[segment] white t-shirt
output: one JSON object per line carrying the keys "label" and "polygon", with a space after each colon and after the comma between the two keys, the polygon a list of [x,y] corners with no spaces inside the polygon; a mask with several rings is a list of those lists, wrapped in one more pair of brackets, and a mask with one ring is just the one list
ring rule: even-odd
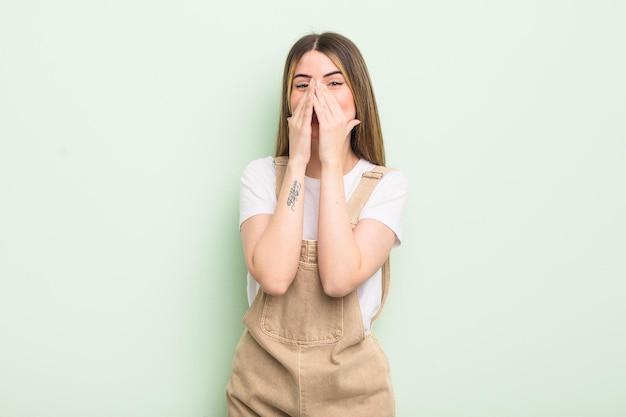
{"label": "white t-shirt", "polygon": [[[249,218],[258,214],[273,214],[276,206],[276,174],[273,156],[252,160],[245,168],[241,177],[240,190],[240,225]],[[378,220],[391,229],[396,235],[395,247],[400,245],[402,238],[401,222],[408,193],[408,182],[401,172],[394,170],[380,179],[359,216],[359,220],[366,218]],[[359,286],[357,290],[366,335],[371,331],[370,325],[371,320],[380,308],[382,292],[382,278],[380,269],[374,275]],[[317,240],[320,187],[320,179],[305,177],[304,215],[303,240]],[[360,182],[363,173],[372,169],[375,165],[362,158],[351,171],[344,176],[344,189],[348,200]],[[248,271],[247,279],[249,305],[253,301],[260,287]]]}

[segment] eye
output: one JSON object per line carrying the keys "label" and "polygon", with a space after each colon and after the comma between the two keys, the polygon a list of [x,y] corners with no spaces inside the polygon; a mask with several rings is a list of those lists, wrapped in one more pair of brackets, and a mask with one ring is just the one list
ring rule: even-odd
{"label": "eye", "polygon": [[299,90],[306,89],[309,85],[309,84],[305,82],[303,83],[299,83],[295,85],[296,89],[301,89]]}
{"label": "eye", "polygon": [[328,85],[330,87],[338,87],[344,85],[344,82],[335,81],[331,81]]}

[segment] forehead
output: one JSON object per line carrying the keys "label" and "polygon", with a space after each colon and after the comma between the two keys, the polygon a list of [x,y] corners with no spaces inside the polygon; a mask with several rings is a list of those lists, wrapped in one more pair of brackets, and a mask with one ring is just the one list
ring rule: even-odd
{"label": "forehead", "polygon": [[295,67],[294,74],[306,74],[317,78],[334,71],[338,71],[339,69],[327,55],[321,52],[314,50],[305,53],[298,62]]}

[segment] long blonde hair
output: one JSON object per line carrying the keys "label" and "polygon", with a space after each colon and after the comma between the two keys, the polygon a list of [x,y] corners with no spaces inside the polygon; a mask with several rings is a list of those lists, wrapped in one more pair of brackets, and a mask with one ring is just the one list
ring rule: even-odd
{"label": "long blonde hair", "polygon": [[341,35],[331,32],[304,35],[292,47],[287,56],[284,68],[281,99],[281,105],[276,146],[276,156],[285,156],[289,154],[289,132],[287,119],[290,115],[290,100],[292,85],[292,80],[296,65],[304,54],[313,50],[323,53],[339,68],[353,94],[356,110],[356,118],[362,122],[351,131],[351,147],[353,151],[359,158],[363,158],[377,165],[385,165],[385,153],[381,125],[375,98],[367,66],[359,50],[353,42]]}

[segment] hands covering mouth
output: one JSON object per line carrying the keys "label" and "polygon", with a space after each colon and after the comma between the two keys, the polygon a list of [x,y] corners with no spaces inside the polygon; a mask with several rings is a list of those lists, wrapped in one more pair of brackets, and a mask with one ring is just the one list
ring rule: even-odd
{"label": "hands covering mouth", "polygon": [[335,89],[331,91],[328,87],[318,80],[312,79],[304,91],[298,91],[299,99],[295,104],[293,114],[287,118],[289,131],[289,153],[291,157],[297,157],[308,162],[311,156],[311,142],[316,143],[316,158],[323,160],[341,159],[339,155],[349,149],[350,131],[361,122],[344,111],[344,105],[349,108],[348,104],[352,104],[351,114],[354,110],[354,100],[349,90]]}

